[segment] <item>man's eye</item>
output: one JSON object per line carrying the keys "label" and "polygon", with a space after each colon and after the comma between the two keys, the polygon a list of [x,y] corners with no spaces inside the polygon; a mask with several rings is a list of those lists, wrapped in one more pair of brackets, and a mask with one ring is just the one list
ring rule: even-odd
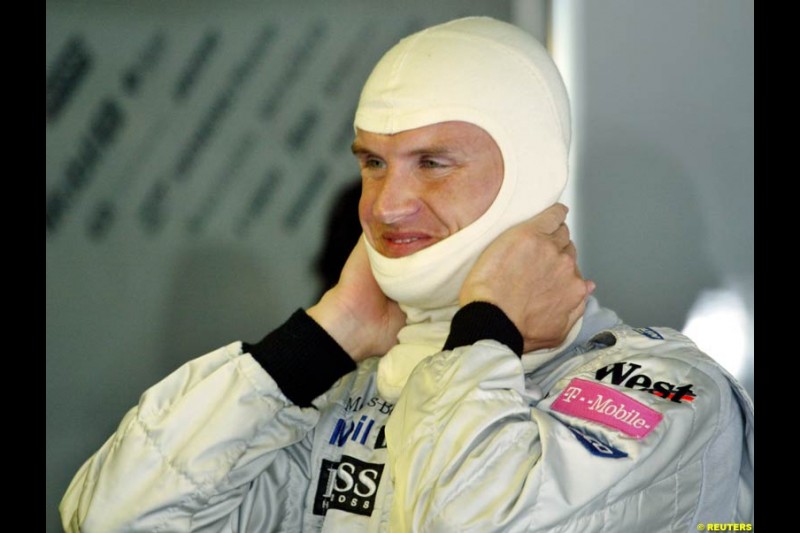
{"label": "man's eye", "polygon": [[423,168],[431,169],[444,167],[445,165],[438,161],[429,159],[424,159],[420,161],[420,166]]}
{"label": "man's eye", "polygon": [[365,168],[375,169],[384,168],[386,164],[382,160],[374,158],[366,158],[363,163]]}

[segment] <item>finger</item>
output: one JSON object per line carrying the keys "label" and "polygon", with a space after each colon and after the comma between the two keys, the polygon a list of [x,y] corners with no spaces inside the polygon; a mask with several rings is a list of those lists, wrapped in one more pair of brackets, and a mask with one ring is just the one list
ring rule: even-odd
{"label": "finger", "polygon": [[568,240],[571,240],[571,233],[568,225],[567,225],[565,221],[560,227],[562,227],[565,229]]}
{"label": "finger", "polygon": [[578,306],[571,311],[568,316],[568,322],[567,331],[571,330],[571,329],[581,316],[583,316],[586,307],[587,299],[583,298],[578,305]]}
{"label": "finger", "polygon": [[552,234],[554,241],[560,250],[566,248],[570,243],[570,236],[568,228],[565,224],[561,224]]}
{"label": "finger", "polygon": [[569,241],[565,247],[563,249],[564,252],[568,255],[574,260],[575,260],[577,265],[577,250],[573,242]]}
{"label": "finger", "polygon": [[366,245],[366,236],[362,234],[361,238],[359,238],[350,255],[348,259],[358,263],[368,263],[369,260],[368,257]]}
{"label": "finger", "polygon": [[562,204],[554,204],[532,218],[532,221],[538,230],[548,234],[554,232],[566,220],[566,216],[568,211],[567,207]]}
{"label": "finger", "polygon": [[362,234],[347,259],[339,277],[339,282],[344,282],[346,277],[362,276],[366,273],[371,276],[371,271],[365,241],[366,237]]}
{"label": "finger", "polygon": [[593,294],[596,289],[596,284],[594,281],[590,280],[585,280],[587,291],[587,295],[589,295]]}

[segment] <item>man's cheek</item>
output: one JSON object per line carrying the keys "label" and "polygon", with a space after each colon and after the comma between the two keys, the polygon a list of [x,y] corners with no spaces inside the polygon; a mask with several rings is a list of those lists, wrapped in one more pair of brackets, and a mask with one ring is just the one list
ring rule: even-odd
{"label": "man's cheek", "polygon": [[375,224],[374,205],[377,197],[378,191],[375,185],[370,186],[365,183],[362,187],[362,193],[359,201],[358,210],[359,218],[362,229],[369,235],[369,229]]}

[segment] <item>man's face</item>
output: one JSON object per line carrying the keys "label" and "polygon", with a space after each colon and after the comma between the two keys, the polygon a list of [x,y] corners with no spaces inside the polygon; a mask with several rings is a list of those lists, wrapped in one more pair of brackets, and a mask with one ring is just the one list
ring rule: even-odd
{"label": "man's face", "polygon": [[491,206],[502,184],[504,167],[501,152],[491,136],[478,126],[464,122],[444,122],[389,135],[358,130],[352,151],[359,160],[362,179],[362,194],[359,206],[359,215],[364,232],[373,248],[386,257],[404,257],[439,242],[475,221]]}

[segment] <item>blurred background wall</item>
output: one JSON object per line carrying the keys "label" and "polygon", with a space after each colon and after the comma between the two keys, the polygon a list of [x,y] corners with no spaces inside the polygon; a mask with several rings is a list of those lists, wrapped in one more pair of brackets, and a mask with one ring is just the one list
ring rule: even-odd
{"label": "blurred background wall", "polygon": [[333,198],[359,171],[349,152],[352,116],[360,88],[375,60],[401,37],[427,25],[472,13],[514,21],[549,42],[567,81],[573,100],[574,143],[571,226],[579,247],[584,274],[598,282],[597,296],[634,325],[662,325],[691,330],[753,390],[754,250],[753,232],[754,10],[752,1],[622,1],[410,2],[338,1],[334,2],[194,3],[46,3],[46,530],[59,531],[56,506],[71,476],[114,430],[117,422],[144,390],[186,360],[233,340],[257,341],[296,308],[312,304],[321,287],[312,270]]}
{"label": "blurred background wall", "polygon": [[627,323],[671,326],[690,335],[700,346],[735,374],[753,395],[754,305],[754,3],[746,0],[728,2],[603,0],[552,3],[551,46],[568,82],[573,105],[573,177],[571,193],[574,216],[572,221],[584,275],[597,280],[599,301],[617,310]]}

